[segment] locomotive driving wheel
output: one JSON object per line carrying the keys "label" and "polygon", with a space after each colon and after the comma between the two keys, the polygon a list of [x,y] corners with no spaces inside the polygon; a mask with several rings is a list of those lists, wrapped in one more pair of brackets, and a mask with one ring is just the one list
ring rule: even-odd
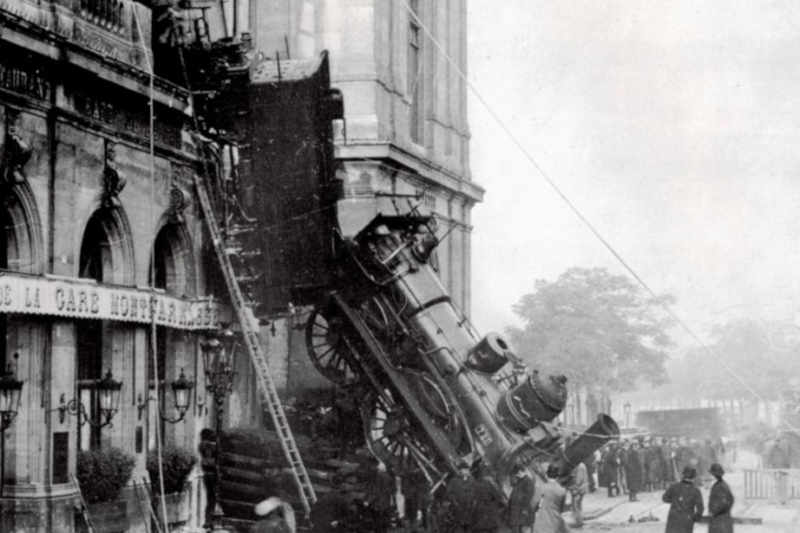
{"label": "locomotive driving wheel", "polygon": [[453,447],[463,456],[474,449],[465,415],[448,390],[437,383],[433,377],[426,373],[406,370],[410,384],[422,406],[432,419],[443,431]]}
{"label": "locomotive driving wheel", "polygon": [[429,478],[437,478],[441,476],[440,470],[434,463],[436,455],[424,436],[413,424],[404,406],[398,401],[394,393],[388,388],[378,392],[373,392],[361,406],[361,413],[363,418],[367,446],[371,453],[387,466],[392,472],[408,472],[418,470],[425,470]]}
{"label": "locomotive driving wheel", "polygon": [[353,344],[346,336],[347,324],[345,319],[330,306],[323,310],[317,308],[310,316],[306,325],[306,342],[309,356],[316,369],[325,377],[340,386],[348,386],[360,381],[357,362],[358,354],[354,352]]}

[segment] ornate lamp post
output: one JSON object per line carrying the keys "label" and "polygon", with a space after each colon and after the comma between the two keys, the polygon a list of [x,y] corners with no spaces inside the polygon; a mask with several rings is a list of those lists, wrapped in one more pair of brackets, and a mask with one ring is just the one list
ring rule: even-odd
{"label": "ornate lamp post", "polygon": [[206,380],[206,388],[214,397],[216,409],[215,414],[215,470],[214,493],[214,508],[211,528],[214,532],[224,530],[222,522],[224,515],[219,502],[220,472],[220,456],[222,421],[225,399],[232,391],[235,374],[234,368],[236,349],[235,345],[236,335],[232,330],[226,328],[216,336],[210,338],[201,344]]}
{"label": "ornate lamp post", "polygon": [[623,407],[624,408],[625,420],[625,427],[630,427],[631,425],[630,417],[631,411],[631,406],[629,402],[626,402]]}
{"label": "ornate lamp post", "polygon": [[[16,379],[10,365],[0,377],[0,496],[3,495],[5,471],[5,432],[18,414],[21,397],[21,393],[23,382]],[[14,358],[18,357],[16,353]]]}

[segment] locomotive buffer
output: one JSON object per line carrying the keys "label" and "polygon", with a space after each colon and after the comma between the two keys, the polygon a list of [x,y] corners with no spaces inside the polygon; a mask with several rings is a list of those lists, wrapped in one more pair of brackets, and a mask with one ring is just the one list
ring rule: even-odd
{"label": "locomotive buffer", "polygon": [[241,327],[243,338],[255,370],[259,391],[270,414],[281,444],[285,456],[290,466],[305,513],[309,515],[311,506],[316,500],[316,495],[289,425],[269,368],[266,354],[262,348],[258,335],[258,322],[255,317],[250,303],[245,298],[231,260],[211,203],[209,195],[202,177],[195,172],[194,181],[200,203],[212,241],[230,296],[231,302]]}

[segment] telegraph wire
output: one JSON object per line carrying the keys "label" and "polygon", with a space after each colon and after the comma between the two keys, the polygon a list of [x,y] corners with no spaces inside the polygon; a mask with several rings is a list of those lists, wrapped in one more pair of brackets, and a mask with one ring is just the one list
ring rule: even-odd
{"label": "telegraph wire", "polygon": [[[639,284],[648,293],[659,302],[660,307],[704,350],[719,362],[723,369],[757,399],[765,403],[765,399],[730,367],[719,354],[703,341],[685,321],[668,305],[660,300],[659,296],[655,292],[566,195],[489,104],[477,88],[469,79],[464,71],[448,53],[421,19],[413,10],[406,0],[402,0],[407,12],[423,30],[440,54],[448,61],[476,98],[497,124],[556,194],[566,205],[569,209],[601,243],[606,249]],[[792,430],[800,433],[800,430],[787,421],[783,423]]]}
{"label": "telegraph wire", "polygon": [[[155,427],[157,459],[158,465],[161,510],[164,527],[168,528],[168,519],[165,496],[161,427],[160,382],[157,354],[157,330],[155,313],[151,313],[150,340],[151,363],[153,368],[155,399],[157,405]],[[151,200],[149,208],[150,214],[150,220],[153,225],[154,231],[157,227],[154,217],[155,195],[155,145],[154,132],[155,128],[154,93],[154,82],[155,78],[153,60],[144,40],[141,40],[142,48],[149,75],[149,99],[148,103],[149,119],[149,168],[151,185],[150,190]],[[150,283],[151,289],[155,289],[155,250],[156,235],[153,235],[152,245],[150,249]],[[142,30],[136,6],[132,4],[131,8],[137,31],[140,36],[145,35]],[[146,402],[149,406],[149,395],[147,383],[148,376],[144,375],[144,381]],[[148,417],[151,410],[148,409]]]}

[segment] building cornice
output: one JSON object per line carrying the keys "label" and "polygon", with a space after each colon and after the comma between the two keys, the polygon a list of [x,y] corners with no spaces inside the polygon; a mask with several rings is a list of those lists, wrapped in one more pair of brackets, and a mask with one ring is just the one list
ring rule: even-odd
{"label": "building cornice", "polygon": [[452,171],[392,143],[366,143],[360,142],[346,145],[340,144],[336,146],[336,158],[343,160],[380,160],[394,163],[418,174],[421,180],[426,181],[453,192],[454,194],[462,196],[472,203],[482,202],[486,190],[476,183],[464,179]]}

